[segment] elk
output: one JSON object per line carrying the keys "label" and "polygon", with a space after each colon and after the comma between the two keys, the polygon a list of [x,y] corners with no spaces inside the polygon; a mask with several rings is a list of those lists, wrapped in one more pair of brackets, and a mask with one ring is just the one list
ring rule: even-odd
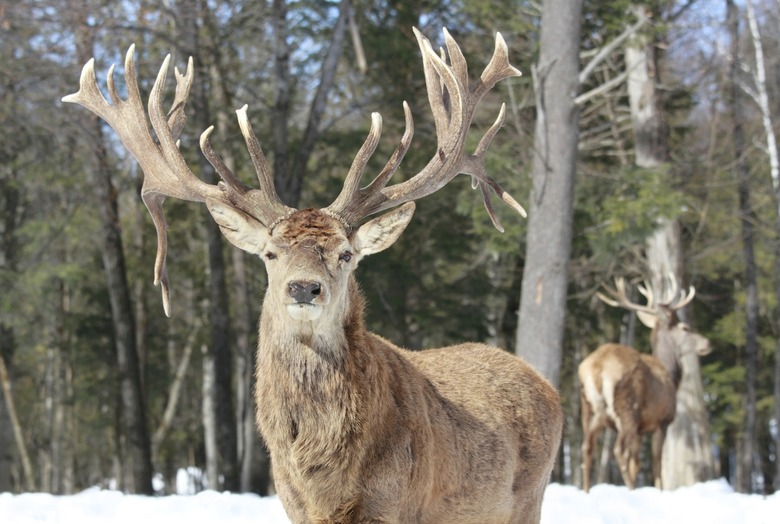
{"label": "elk", "polygon": [[666,294],[656,301],[650,286],[638,286],[638,290],[647,298],[647,305],[633,303],[627,298],[625,280],[618,278],[615,289],[605,288],[611,297],[597,292],[598,297],[609,305],[635,311],[642,323],[651,329],[652,355],[644,354],[628,346],[610,343],[602,345],[582,361],[577,370],[580,382],[581,416],[583,432],[582,456],[583,488],[587,493],[590,488],[590,473],[593,449],[602,430],[605,426],[617,432],[614,453],[625,485],[634,490],[639,467],[641,435],[652,432],[652,471],[655,487],[661,488],[661,456],[667,428],[674,418],[676,409],[676,394],[682,374],[679,357],[688,352],[694,352],[702,357],[710,352],[710,342],[679,319],[676,312],[691,302],[696,293],[692,285],[687,292],[679,290],[674,277]]}
{"label": "elk", "polygon": [[[506,43],[498,33],[492,58],[476,83],[469,83],[466,61],[456,41],[444,30],[446,52],[436,53],[427,39],[415,28],[438,142],[435,154],[420,172],[400,183],[386,186],[410,145],[413,129],[410,107],[404,102],[406,129],[390,159],[373,181],[361,189],[360,179],[379,142],[382,119],[372,113],[370,132],[348,171],[342,191],[330,205],[321,209],[292,209],[279,200],[265,157],[248,121],[246,105],[236,113],[261,188],[249,189],[224,163],[208,143],[213,126],[200,135],[201,150],[222,179],[217,186],[204,183],[191,172],[177,148],[192,76],[192,57],[184,74],[175,69],[176,87],[172,108],[166,115],[161,106],[170,56],[165,59],[150,94],[147,114],[157,139],[150,132],[136,82],[132,45],[124,59],[128,100],[119,97],[110,68],[107,81],[110,104],[98,88],[93,59],[83,67],[79,91],[62,99],[82,105],[109,123],[146,174],[141,194],[159,234],[154,283],[161,283],[165,313],[171,314],[166,263],[166,223],[161,206],[165,197],[204,202],[226,238],[237,247],[264,260],[268,281],[259,324],[260,340],[256,357],[256,423],[271,455],[276,488],[289,518],[296,523],[538,523],[544,494],[561,438],[563,418],[558,392],[525,361],[499,349],[473,343],[417,352],[407,351],[368,331],[363,323],[364,300],[353,273],[359,261],[394,244],[411,220],[415,201],[440,189],[459,173],[470,175],[496,228],[502,230],[490,201],[491,191],[522,215],[524,209],[486,173],[482,157],[504,120],[504,106],[471,155],[463,151],[477,103],[498,81],[521,73],[509,64]],[[387,213],[363,222],[369,215],[390,209]]]}

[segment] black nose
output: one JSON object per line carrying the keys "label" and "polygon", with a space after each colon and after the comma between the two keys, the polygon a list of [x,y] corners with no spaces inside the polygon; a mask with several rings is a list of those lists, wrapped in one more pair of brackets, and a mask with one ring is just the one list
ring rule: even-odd
{"label": "black nose", "polygon": [[311,303],[321,292],[321,286],[318,282],[302,281],[293,281],[288,284],[288,294],[298,303]]}

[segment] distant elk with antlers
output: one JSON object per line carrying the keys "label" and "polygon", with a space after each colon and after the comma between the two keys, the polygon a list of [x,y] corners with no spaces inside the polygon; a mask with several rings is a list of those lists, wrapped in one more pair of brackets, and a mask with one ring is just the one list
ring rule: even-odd
{"label": "distant elk with antlers", "polygon": [[[505,42],[499,33],[492,58],[476,83],[469,83],[466,62],[456,42],[444,31],[446,51],[439,55],[424,36],[414,30],[422,53],[425,78],[439,145],[426,167],[403,183],[386,186],[410,145],[413,130],[411,112],[405,103],[406,132],[384,168],[372,182],[361,189],[360,179],[379,141],[382,119],[374,112],[369,135],[352,163],[342,191],[331,205],[322,209],[292,209],[278,199],[269,168],[243,108],[237,118],[261,187],[250,190],[227,167],[208,143],[212,127],[201,135],[201,150],[223,180],[217,185],[208,185],[191,173],[177,147],[185,118],[184,107],[192,81],[192,58],[184,75],[176,71],[176,93],[170,113],[160,107],[170,59],[166,57],[150,95],[148,114],[155,135],[151,134],[136,82],[132,46],[124,60],[128,100],[119,98],[110,69],[107,83],[111,104],[98,89],[92,60],[83,68],[79,91],[63,100],[78,103],[106,120],[146,173],[142,193],[159,235],[154,281],[161,284],[166,315],[170,308],[166,263],[166,224],[161,204],[166,196],[205,203],[226,237],[236,246],[263,259],[269,280],[262,310],[256,368],[257,424],[271,454],[276,488],[289,516],[294,523],[538,523],[543,495],[550,476],[562,433],[562,411],[556,390],[524,361],[502,350],[474,343],[418,352],[407,351],[366,330],[363,317],[364,300],[353,274],[361,258],[384,250],[396,241],[412,218],[414,201],[438,190],[459,173],[469,174],[497,228],[501,229],[490,203],[491,190],[522,215],[522,207],[485,173],[483,154],[504,120],[504,106],[472,155],[463,150],[477,103],[498,81],[521,73],[509,64]],[[366,216],[397,208],[364,223]]]}
{"label": "distant elk with antlers", "polygon": [[592,454],[599,435],[604,428],[608,427],[617,432],[614,451],[625,485],[634,490],[639,469],[639,454],[642,434],[652,432],[652,471],[655,487],[661,488],[661,456],[667,428],[674,418],[676,409],[676,395],[682,374],[680,360],[683,353],[694,352],[702,357],[710,352],[709,340],[691,330],[689,325],[679,320],[676,312],[692,301],[696,290],[691,286],[687,292],[681,291],[672,276],[672,285],[664,296],[656,300],[650,287],[638,285],[638,290],[647,298],[647,305],[636,304],[627,298],[625,280],[617,279],[615,289],[607,289],[610,296],[598,293],[598,297],[607,304],[636,312],[641,322],[651,329],[652,356],[641,353],[630,347],[618,344],[604,344],[583,360],[578,369],[580,383],[581,413],[583,432],[582,457],[583,490],[589,491]]}

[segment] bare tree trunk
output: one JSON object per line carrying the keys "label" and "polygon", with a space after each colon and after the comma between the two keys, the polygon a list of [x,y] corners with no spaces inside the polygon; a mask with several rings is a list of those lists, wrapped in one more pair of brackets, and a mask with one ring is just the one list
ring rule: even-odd
{"label": "bare tree trunk", "polygon": [[[85,128],[90,134],[89,141],[93,144],[90,181],[101,224],[99,239],[107,283],[118,368],[121,405],[122,435],[126,447],[125,456],[131,483],[126,487],[130,492],[140,494],[153,494],[150,438],[146,417],[146,405],[141,382],[141,371],[137,351],[131,294],[127,278],[117,207],[117,193],[110,179],[111,168],[99,118],[93,115],[77,117],[85,120]],[[79,36],[76,57],[80,64],[86,63],[93,55],[93,32],[87,25],[88,6],[83,2],[73,1],[69,13]]]}
{"label": "bare tree trunk", "polygon": [[334,83],[335,74],[342,52],[351,6],[351,0],[342,0],[339,6],[339,16],[334,26],[330,44],[321,68],[317,90],[311,104],[306,127],[300,146],[293,160],[292,169],[289,168],[289,138],[288,134],[290,94],[289,49],[287,42],[286,1],[273,0],[273,23],[275,34],[275,87],[276,97],[274,113],[274,174],[276,190],[282,201],[289,206],[298,207],[302,184],[310,157],[320,133],[320,124],[327,105],[328,95]]}
{"label": "bare tree trunk", "polygon": [[289,170],[289,122],[291,89],[290,66],[290,50],[287,41],[287,2],[283,0],[273,0],[272,14],[273,18],[274,42],[274,78],[275,100],[272,119],[273,127],[273,159],[275,186],[280,199],[291,207],[297,207],[297,203],[290,192],[285,193],[283,189],[290,175]]}
{"label": "bare tree trunk", "polygon": [[[12,492],[12,470],[14,462],[13,452],[14,446],[14,437],[11,418],[7,406],[7,402],[3,388],[0,388],[0,493],[8,492]],[[11,332],[0,325],[0,338],[7,336]],[[3,351],[0,351],[0,359],[3,359]]]}
{"label": "bare tree trunk", "polygon": [[[232,346],[227,289],[226,265],[224,260],[222,235],[217,225],[211,218],[207,211],[203,209],[209,264],[209,318],[211,322],[211,347],[214,369],[214,401],[219,459],[219,470],[223,484],[211,484],[211,488],[238,492],[239,484],[236,426],[233,398],[233,381]],[[203,60],[196,62],[196,77],[209,79],[208,65],[203,61],[209,56],[208,49],[201,46],[201,26],[208,28],[211,15],[209,6],[204,2],[197,2],[195,7],[182,10],[183,21],[181,25],[185,55],[202,56]],[[211,115],[203,82],[194,82],[190,98],[197,129],[204,129],[210,126]],[[202,154],[199,158],[200,171],[205,182],[215,185],[218,176]]]}
{"label": "bare tree trunk", "polygon": [[754,241],[756,218],[750,202],[749,170],[744,157],[745,145],[742,111],[737,83],[739,67],[739,25],[738,12],[733,0],[726,0],[727,12],[727,23],[731,39],[729,106],[732,118],[732,139],[734,146],[734,158],[739,181],[739,197],[744,266],[744,285],[746,293],[745,312],[746,318],[744,359],[746,387],[744,401],[745,416],[743,429],[738,446],[738,456],[736,462],[735,490],[749,494],[753,487],[753,478],[757,471],[755,462],[756,428],[756,394],[758,313],[757,272],[754,250]]}
{"label": "bare tree trunk", "polygon": [[[0,234],[0,256],[5,262],[5,268],[10,274],[17,273],[17,259],[19,252],[19,244],[16,231],[20,215],[19,211],[20,201],[19,186],[16,182],[17,174],[11,168],[1,174],[0,179],[0,201],[5,209],[2,216],[2,234]],[[12,488],[11,476],[14,463],[14,436],[9,412],[6,406],[7,402],[2,388],[0,388],[0,493],[9,492]],[[9,363],[14,353],[16,345],[13,328],[0,320],[0,359],[5,358]]]}
{"label": "bare tree trunk", "polygon": [[[662,480],[664,488],[671,489],[712,478],[714,466],[709,440],[709,431],[698,357],[686,354],[681,363],[683,374],[677,398],[677,416],[668,429],[663,451]],[[659,46],[642,31],[630,40],[625,49],[625,59],[628,78],[628,91],[635,141],[635,165],[647,169],[663,169],[670,162],[668,132],[660,98]],[[678,223],[674,220],[661,219],[658,228],[646,241],[646,253],[651,283],[656,293],[661,293],[670,273],[674,274],[678,282],[684,282],[683,253]],[[648,6],[640,3],[633,6],[637,18],[647,18]]]}
{"label": "bare tree trunk", "polygon": [[[755,54],[755,70],[753,76],[756,91],[745,89],[760,108],[762,116],[762,121],[766,135],[767,153],[770,165],[770,173],[775,197],[776,219],[774,248],[775,254],[775,292],[777,304],[775,315],[775,333],[780,332],[780,157],[778,150],[767,86],[765,60],[759,27],[752,1],[746,0],[748,21]],[[774,394],[774,418],[776,424],[780,423],[780,339],[778,339],[775,349]],[[775,457],[774,490],[780,492],[780,431],[774,431]]]}
{"label": "bare tree trunk", "polygon": [[[488,336],[485,342],[489,345],[504,348],[510,347],[502,329],[507,311],[509,298],[506,293],[495,292],[488,295],[486,306],[485,321]],[[485,268],[491,289],[498,291],[508,287],[512,277],[511,273],[513,268],[497,251],[488,252],[485,262]]]}
{"label": "bare tree trunk", "polygon": [[300,197],[302,182],[307,169],[307,165],[321,131],[320,126],[323,115],[327,106],[328,95],[333,85],[337,67],[342,53],[348,19],[351,8],[351,0],[341,0],[339,7],[339,16],[335,24],[329,47],[322,65],[316,93],[312,102],[306,127],[301,144],[294,159],[291,173],[284,182],[283,190],[293,207],[297,207]]}
{"label": "bare tree trunk", "polygon": [[[5,210],[2,216],[2,224],[0,236],[0,257],[4,262],[4,269],[11,275],[18,273],[18,255],[19,239],[17,235],[17,231],[20,221],[22,205],[18,171],[8,166],[0,166],[0,201]],[[12,475],[14,464],[14,434],[9,410],[7,406],[10,400],[5,398],[4,388],[0,388],[0,493],[12,491]],[[10,368],[16,345],[13,327],[7,324],[0,318],[0,360],[5,359]],[[0,148],[0,153],[5,159],[10,152],[5,148]],[[14,148],[9,143],[6,147]]]}
{"label": "bare tree trunk", "polygon": [[63,384],[66,402],[63,407],[64,413],[63,430],[62,471],[61,490],[63,494],[74,494],[76,489],[75,466],[75,449],[76,427],[76,420],[74,416],[73,403],[74,394],[73,387],[73,369],[69,354],[68,354],[63,363]]}
{"label": "bare tree trunk", "polygon": [[36,485],[33,470],[22,431],[16,411],[9,375],[5,364],[5,360],[0,354],[0,387],[2,389],[6,407],[10,420],[17,448],[21,459],[25,480],[25,488],[29,491],[36,491]]}
{"label": "bare tree trunk", "polygon": [[209,489],[218,489],[219,485],[219,471],[218,462],[217,427],[215,403],[215,383],[214,358],[205,345],[202,348],[203,365],[202,400],[204,437],[206,460],[206,471]]}
{"label": "bare tree trunk", "polygon": [[567,293],[568,266],[571,247],[574,184],[578,136],[578,109],[574,101],[579,87],[579,49],[582,0],[543,0],[539,63],[534,72],[537,112],[527,242],[526,263],[524,268],[515,352],[527,360],[555,385],[559,384]]}
{"label": "bare tree trunk", "polygon": [[157,459],[160,447],[171,425],[176,412],[182,384],[189,365],[195,339],[196,330],[194,325],[190,324],[191,330],[187,338],[176,368],[174,377],[169,390],[168,397],[163,415],[159,424],[152,437],[152,454],[155,460]]}

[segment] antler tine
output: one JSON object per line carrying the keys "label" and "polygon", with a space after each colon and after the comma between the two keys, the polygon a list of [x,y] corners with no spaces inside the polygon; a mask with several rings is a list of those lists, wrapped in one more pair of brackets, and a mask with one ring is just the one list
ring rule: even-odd
{"label": "antler tine", "polygon": [[[345,179],[342,190],[336,199],[327,209],[330,212],[341,209],[346,210],[351,202],[355,201],[359,194],[359,184],[368,162],[378,146],[382,131],[382,119],[380,113],[374,112],[371,115],[371,126],[368,135],[365,140],[354,159],[349,171]],[[338,211],[333,214],[339,216]],[[344,220],[349,224],[350,220]]]}
{"label": "antler tine", "polygon": [[647,303],[648,307],[655,307],[654,295],[652,290],[652,286],[648,285],[646,281],[641,284],[637,286],[638,291],[647,299]]}
{"label": "antler tine", "polygon": [[[414,31],[422,54],[424,75],[438,143],[437,152],[421,171],[406,181],[389,187],[384,187],[391,174],[395,171],[408,146],[406,139],[411,140],[411,116],[405,103],[407,133],[383,172],[365,189],[357,191],[357,181],[350,176],[344,190],[326,210],[351,225],[366,216],[428,195],[440,189],[459,173],[471,174],[474,188],[480,187],[487,212],[497,229],[503,231],[489,200],[491,191],[524,217],[526,211],[496,182],[487,176],[484,164],[484,155],[491,141],[503,123],[505,111],[503,107],[494,123],[484,135],[474,154],[469,155],[464,152],[466,138],[473,119],[475,109],[482,96],[499,81],[510,76],[517,76],[521,73],[509,64],[506,44],[499,33],[496,38],[494,54],[480,79],[470,91],[467,64],[458,45],[445,28],[444,35],[450,65],[433,50],[429,40],[414,27]],[[365,168],[366,157],[355,160]]]}
{"label": "antler tine", "polygon": [[[655,315],[655,310],[650,304],[646,305],[636,304],[627,298],[625,278],[619,277],[615,279],[615,289],[612,289],[605,285],[604,288],[612,297],[608,297],[600,292],[596,293],[597,297],[608,305],[615,307],[623,307],[623,308],[652,315]],[[646,293],[640,291],[643,295]]]}
{"label": "antler tine", "polygon": [[231,198],[231,201],[244,211],[255,217],[268,228],[272,229],[281,220],[293,213],[295,209],[285,205],[278,196],[268,164],[259,141],[256,136],[248,119],[247,112],[249,106],[245,105],[236,111],[238,122],[254,167],[259,185],[259,190],[252,189],[235,199]]}
{"label": "antler tine", "polygon": [[227,186],[234,191],[240,194],[246,193],[250,188],[234,175],[234,174],[212,147],[209,138],[215,127],[212,125],[203,132],[200,137],[199,142],[203,154]]}
{"label": "antler tine", "polygon": [[678,310],[683,308],[691,302],[695,295],[695,288],[690,285],[687,292],[683,291],[682,292],[679,299],[672,304],[670,304],[670,307],[675,310]]}
{"label": "antler tine", "polygon": [[662,296],[658,303],[669,307],[676,299],[679,292],[679,287],[676,276],[673,272],[668,272],[666,275],[666,279],[668,279],[669,285],[668,287],[664,285],[665,279],[661,277],[660,283],[662,290]]}

